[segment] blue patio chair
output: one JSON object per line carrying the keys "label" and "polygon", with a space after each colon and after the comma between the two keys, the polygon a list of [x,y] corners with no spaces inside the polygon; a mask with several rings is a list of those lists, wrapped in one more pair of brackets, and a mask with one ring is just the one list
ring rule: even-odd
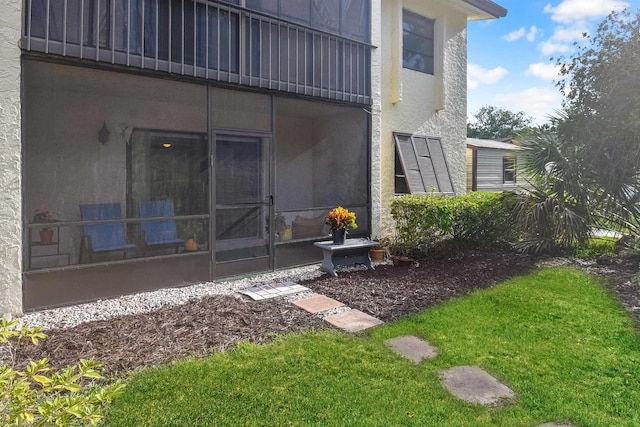
{"label": "blue patio chair", "polygon": [[[176,220],[159,220],[157,221],[141,222],[141,227],[144,232],[144,238],[146,247],[176,245],[176,254],[180,246],[185,243],[183,239],[178,238],[176,230]],[[139,213],[140,217],[174,217],[174,206],[172,200],[157,200],[155,201],[139,201]]]}
{"label": "blue patio chair", "polygon": [[[89,252],[89,261],[92,262],[92,255],[98,252],[123,251],[123,259],[126,255],[126,249],[135,248],[137,245],[126,243],[125,230],[123,223],[110,223],[106,224],[95,224],[83,226],[83,235],[80,254],[80,259],[82,262],[84,249]],[[122,218],[121,211],[119,203],[108,203],[104,204],[96,204],[80,205],[81,217],[82,220],[97,220],[118,219]]]}

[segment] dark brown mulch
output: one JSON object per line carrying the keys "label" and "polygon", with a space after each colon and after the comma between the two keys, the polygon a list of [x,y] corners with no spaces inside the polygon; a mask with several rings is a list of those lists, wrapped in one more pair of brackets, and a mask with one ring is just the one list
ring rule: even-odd
{"label": "dark brown mulch", "polygon": [[420,265],[416,268],[403,269],[391,266],[379,266],[373,271],[365,271],[341,274],[336,278],[324,276],[308,283],[300,283],[315,291],[342,302],[348,306],[359,310],[385,321],[391,321],[410,313],[414,313],[448,299],[466,294],[475,289],[487,287],[495,283],[523,272],[532,267],[533,263],[531,258],[505,253],[481,254],[477,253],[458,258],[429,262]]}
{"label": "dark brown mulch", "polygon": [[[280,299],[261,301],[253,301],[237,296],[215,296],[146,314],[122,316],[108,320],[85,323],[73,328],[47,331],[49,337],[36,347],[21,348],[18,357],[21,362],[48,356],[56,367],[73,364],[80,358],[93,357],[104,362],[110,372],[122,372],[170,361],[177,358],[231,348],[241,341],[265,342],[275,334],[327,327],[317,316],[308,313]],[[531,258],[502,253],[470,254],[463,257],[425,263],[410,269],[381,265],[374,271],[361,271],[341,274],[336,278],[326,276],[300,283],[318,292],[386,321],[393,320],[479,288],[487,287],[506,278],[525,272],[535,264]],[[637,293],[637,285],[629,294]]]}
{"label": "dark brown mulch", "polygon": [[639,269],[640,265],[640,257],[636,254],[624,254],[616,256],[603,256],[593,261],[573,261],[580,267],[587,272],[604,278],[604,282],[611,293],[627,310],[633,319],[637,327],[640,328],[640,273]]}
{"label": "dark brown mulch", "polygon": [[113,372],[128,371],[139,367],[152,365],[191,355],[202,355],[213,350],[225,350],[244,340],[263,342],[274,334],[285,333],[323,326],[320,319],[282,300],[271,300],[263,302],[253,302],[237,296],[212,296],[178,306],[164,308],[150,313],[120,316],[111,319],[84,323],[72,328],[45,331],[48,337],[37,346],[21,347],[18,352],[18,363],[48,356],[52,366],[59,367],[77,363],[80,358],[94,358],[104,363],[107,370]]}

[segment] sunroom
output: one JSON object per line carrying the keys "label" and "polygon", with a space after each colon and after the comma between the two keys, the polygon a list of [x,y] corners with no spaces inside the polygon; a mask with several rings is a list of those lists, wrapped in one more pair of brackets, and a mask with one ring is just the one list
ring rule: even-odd
{"label": "sunroom", "polygon": [[321,258],[313,242],[325,239],[328,231],[322,220],[330,208],[341,205],[357,212],[360,236],[370,234],[369,117],[370,90],[369,1],[246,1],[226,2],[174,0],[34,0],[27,2],[22,43],[24,270],[23,295],[25,311],[311,263]]}

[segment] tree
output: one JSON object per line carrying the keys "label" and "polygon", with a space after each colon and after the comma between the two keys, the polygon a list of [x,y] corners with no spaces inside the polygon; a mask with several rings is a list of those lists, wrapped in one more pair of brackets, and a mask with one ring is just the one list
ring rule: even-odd
{"label": "tree", "polygon": [[585,240],[593,225],[614,226],[637,235],[640,228],[640,71],[640,11],[634,16],[627,10],[610,14],[599,26],[593,36],[585,34],[585,45],[578,45],[574,55],[557,59],[563,78],[556,83],[565,97],[563,104],[564,111],[552,120],[552,129],[534,131],[521,142],[525,151],[525,167],[536,189],[529,193],[522,217],[527,219],[528,241],[534,244],[529,247],[547,249],[560,246],[574,246]]}
{"label": "tree", "polygon": [[566,95],[563,104],[568,116],[558,123],[558,137],[573,141],[588,153],[582,160],[590,178],[591,196],[595,205],[605,209],[605,216],[616,219],[627,228],[637,229],[640,216],[640,105],[640,17],[640,10],[633,15],[628,9],[621,12],[613,12],[600,23],[594,35],[584,35],[585,43],[580,46],[575,54],[568,58],[561,57],[557,61],[564,79],[558,81],[557,86]]}
{"label": "tree", "polygon": [[522,195],[522,200],[516,213],[525,235],[524,240],[519,243],[519,248],[525,252],[542,253],[550,253],[562,249],[578,246],[586,242],[590,235],[592,219],[592,212],[589,181],[592,179],[584,165],[584,158],[589,155],[582,145],[570,139],[558,137],[557,133],[549,129],[534,129],[520,144],[524,151],[520,158],[525,160],[521,171],[529,178],[532,187],[527,193]]}
{"label": "tree", "polygon": [[508,110],[492,106],[483,106],[474,114],[475,122],[467,123],[467,137],[498,140],[503,139],[514,138],[530,129],[533,119],[522,111],[515,113]]}

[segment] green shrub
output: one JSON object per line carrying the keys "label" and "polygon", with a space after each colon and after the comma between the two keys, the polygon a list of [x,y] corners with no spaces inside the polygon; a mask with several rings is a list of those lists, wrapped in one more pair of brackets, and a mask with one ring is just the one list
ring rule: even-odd
{"label": "green shrub", "polygon": [[58,370],[50,368],[48,358],[30,362],[24,370],[15,369],[15,351],[18,346],[29,343],[37,345],[39,340],[46,338],[39,327],[31,328],[26,324],[13,320],[8,320],[4,315],[0,321],[0,344],[7,350],[9,362],[0,364],[0,421],[3,426],[54,426],[97,425],[103,417],[103,409],[122,391],[125,385],[118,381],[102,387],[93,381],[104,379],[100,362],[81,359],[77,365]]}
{"label": "green shrub", "polygon": [[457,196],[431,195],[408,195],[397,197],[392,201],[391,212],[396,223],[398,242],[405,251],[414,254],[424,254],[437,245],[449,241],[456,248],[485,248],[503,245],[514,240],[516,235],[512,212],[516,196],[510,193],[487,193],[475,192]]}
{"label": "green shrub", "polygon": [[576,249],[576,256],[580,258],[593,259],[603,255],[608,256],[616,255],[618,238],[612,237],[591,237],[586,244]]}

